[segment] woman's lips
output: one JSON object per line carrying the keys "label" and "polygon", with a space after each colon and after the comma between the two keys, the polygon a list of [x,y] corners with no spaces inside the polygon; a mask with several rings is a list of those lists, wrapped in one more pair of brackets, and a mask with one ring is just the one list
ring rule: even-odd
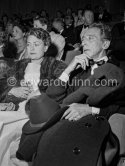
{"label": "woman's lips", "polygon": [[32,55],[37,53],[30,53]]}

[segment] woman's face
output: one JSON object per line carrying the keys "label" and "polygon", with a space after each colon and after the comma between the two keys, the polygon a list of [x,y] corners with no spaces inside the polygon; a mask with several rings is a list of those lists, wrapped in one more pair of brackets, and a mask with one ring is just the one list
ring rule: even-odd
{"label": "woman's face", "polygon": [[48,48],[48,46],[45,46],[43,41],[40,39],[39,39],[33,35],[30,35],[27,39],[27,50],[28,58],[29,58],[33,60],[37,60],[41,59],[44,55],[45,51],[46,52]]}
{"label": "woman's face", "polygon": [[23,32],[18,26],[14,26],[13,29],[13,36],[15,40],[18,40],[24,37],[24,33]]}

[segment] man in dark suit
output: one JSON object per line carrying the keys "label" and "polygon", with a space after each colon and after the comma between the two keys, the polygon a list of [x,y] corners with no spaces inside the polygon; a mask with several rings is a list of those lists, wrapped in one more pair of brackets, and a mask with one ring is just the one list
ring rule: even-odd
{"label": "man in dark suit", "polygon": [[75,28],[76,33],[76,37],[78,44],[80,42],[81,44],[81,34],[83,34],[83,31],[87,29],[85,28],[88,28],[94,21],[94,14],[92,10],[90,10],[86,9],[84,12],[83,16],[84,20],[84,24],[80,25]]}
{"label": "man in dark suit", "polygon": [[74,29],[72,16],[65,16],[64,23],[63,21],[59,19],[55,19],[53,22],[53,27],[57,32],[58,33],[64,37],[65,38],[65,42],[66,42],[64,50],[64,54],[62,58],[62,60],[65,60],[66,55],[67,51],[72,50],[74,50],[74,46],[72,45],[76,44],[76,36],[75,29]]}
{"label": "man in dark suit", "polygon": [[[107,55],[106,51],[109,47],[111,38],[111,33],[109,27],[101,23],[95,23],[88,28],[82,35],[83,54],[77,56],[73,59],[69,65],[60,76],[56,83],[47,89],[46,94],[53,99],[60,103],[63,108],[68,105],[70,108],[66,109],[62,117],[63,120],[59,121],[45,132],[40,140],[37,151],[36,157],[34,161],[34,166],[40,166],[40,162],[41,163],[48,166],[52,165],[56,166],[61,165],[61,166],[65,165],[82,166],[83,164],[86,166],[92,166],[103,165],[97,162],[98,161],[96,153],[99,152],[97,148],[94,153],[95,147],[100,146],[100,142],[102,137],[106,137],[103,134],[107,131],[107,127],[103,129],[101,124],[104,123],[104,118],[97,115],[102,111],[102,109],[111,105],[113,101],[113,95],[124,87],[124,75],[121,69],[112,63],[110,58]],[[115,166],[117,162],[110,156],[111,162],[114,160],[114,163],[107,163],[105,159],[101,161],[107,165],[113,165]],[[88,163],[94,159],[97,159],[96,162]],[[107,140],[105,138],[103,143],[106,144]],[[77,152],[77,157],[72,154]],[[96,125],[97,121],[99,122],[97,128]],[[88,128],[84,128],[84,123],[85,125]],[[101,127],[101,132],[98,131]],[[95,126],[96,131],[93,130]],[[105,149],[101,152],[104,153]],[[109,134],[107,137],[109,140]],[[93,116],[94,118],[94,123],[93,120]],[[87,119],[90,118],[90,121]],[[117,140],[116,138],[113,140]],[[103,120],[102,122],[101,117]],[[94,136],[90,135],[93,134]]]}
{"label": "man in dark suit", "polygon": [[[120,89],[124,86],[123,79],[124,75],[120,69],[116,65],[112,64],[111,59],[107,57],[106,51],[110,45],[111,36],[111,32],[109,27],[101,23],[94,24],[90,26],[82,35],[83,54],[76,56],[62,74],[59,78],[61,84],[66,86],[55,86],[48,88],[46,93],[52,98],[61,103],[64,105],[70,105],[69,109],[64,113],[63,118],[70,120],[78,120],[84,116],[91,114],[99,114],[101,108],[103,108],[109,105],[108,100],[109,95]],[[116,82],[110,82],[110,86],[108,81],[109,79],[116,80]],[[103,86],[104,80],[108,83]],[[89,85],[84,81],[89,80]],[[91,65],[91,60],[95,63]],[[102,102],[104,98],[108,99]],[[99,84],[95,84],[98,82],[99,80]]]}

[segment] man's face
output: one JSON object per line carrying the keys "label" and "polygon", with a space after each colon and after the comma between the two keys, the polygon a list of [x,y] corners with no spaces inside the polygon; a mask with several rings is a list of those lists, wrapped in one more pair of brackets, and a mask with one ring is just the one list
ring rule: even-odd
{"label": "man's face", "polygon": [[90,28],[84,32],[82,39],[83,51],[88,57],[90,59],[98,58],[100,54],[104,51],[104,46],[103,48],[104,40],[102,38],[100,31],[100,29],[96,28]]}
{"label": "man's face", "polygon": [[73,21],[70,16],[66,16],[64,20],[66,25],[68,25],[72,24],[72,20]]}
{"label": "man's face", "polygon": [[89,11],[85,11],[84,16],[85,22],[87,25],[91,25],[94,21],[94,16],[93,12]]}
{"label": "man's face", "polygon": [[53,22],[53,26],[59,33],[62,28],[61,23],[57,22]]}

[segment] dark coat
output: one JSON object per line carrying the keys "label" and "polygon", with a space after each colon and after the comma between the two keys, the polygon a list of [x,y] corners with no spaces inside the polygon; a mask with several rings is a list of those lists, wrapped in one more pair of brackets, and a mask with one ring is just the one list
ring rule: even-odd
{"label": "dark coat", "polygon": [[62,120],[60,121],[55,125],[49,129],[42,135],[42,139],[40,140],[38,148],[36,157],[33,163],[34,166],[40,166],[42,163],[43,165],[44,166],[83,166],[81,165],[88,166],[96,166],[100,149],[105,137],[109,134],[109,127],[108,123],[104,120],[99,119],[101,120],[99,121],[95,119],[95,118],[91,116],[87,116],[75,122],[70,122],[67,120]]}
{"label": "dark coat", "polygon": [[[17,105],[25,99],[21,98],[18,98],[12,95],[8,95],[8,92],[14,87],[18,87],[22,86],[22,82],[24,79],[25,70],[27,66],[27,64],[31,61],[28,59],[24,59],[19,61],[13,62],[13,64],[8,70],[0,80],[0,102],[4,102],[9,103],[7,102],[12,102]],[[45,80],[51,81],[52,78],[53,80],[59,77],[63,71],[66,67],[66,64],[61,61],[54,60],[56,59],[52,57],[45,57],[41,64],[40,73],[40,79],[39,88],[41,92],[45,92],[48,86],[48,84],[45,84],[44,81]]]}
{"label": "dark coat", "polygon": [[110,127],[105,118],[101,117],[96,117],[89,115],[75,122],[70,122],[67,120],[62,120],[58,122],[53,126],[44,132],[41,139],[40,140],[37,152],[33,161],[33,166],[41,166],[41,162],[43,166],[78,166],[102,166],[105,162],[105,166],[115,166],[117,165],[118,155],[118,146],[119,148],[118,140],[115,135],[111,133]]}
{"label": "dark coat", "polygon": [[[56,87],[55,86],[51,87],[48,88],[46,92],[48,96],[65,105],[68,105],[74,103],[86,103],[92,106],[99,107],[107,106],[106,105],[107,102],[106,99],[104,104],[103,99],[104,99],[110,96],[110,94],[113,94],[124,87],[125,87],[124,79],[125,79],[123,71],[118,67],[113,64],[109,63],[107,63],[100,66],[94,71],[94,75],[90,75],[90,69],[87,70],[89,71],[81,71],[81,73],[80,74],[77,70],[72,79],[69,85],[71,86],[67,86],[64,83],[60,82],[60,86]],[[104,86],[103,86],[105,82],[108,83]],[[111,81],[113,80],[114,82],[112,83]],[[64,85],[66,86],[62,86],[63,85]]]}
{"label": "dark coat", "polygon": [[66,44],[70,44],[69,43],[73,45],[76,43],[76,35],[75,30],[73,26],[74,25],[69,26],[68,28],[64,28],[63,32],[61,34],[65,39]]}

